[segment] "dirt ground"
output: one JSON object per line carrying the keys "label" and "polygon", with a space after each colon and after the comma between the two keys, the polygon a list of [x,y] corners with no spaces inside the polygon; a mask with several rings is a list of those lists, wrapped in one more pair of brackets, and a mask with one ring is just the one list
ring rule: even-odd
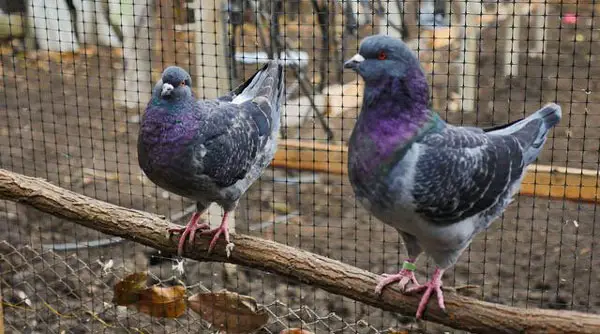
{"label": "dirt ground", "polygon": [[[105,49],[73,57],[26,57],[3,51],[0,97],[0,167],[21,173],[46,178],[57,185],[99,199],[125,206],[171,216],[191,203],[157,188],[143,176],[137,164],[136,145],[139,115],[143,111],[114,108],[112,101],[112,79],[121,66],[117,54]],[[539,307],[600,313],[600,249],[595,245],[596,205],[518,196],[505,214],[487,232],[478,236],[456,266],[443,277],[446,286],[471,284],[480,286],[471,295],[491,302],[524,307]],[[74,333],[100,332],[119,333],[124,331],[103,324],[122,324],[127,332],[139,327],[151,332],[210,331],[189,313],[179,321],[153,319],[132,311],[125,315],[107,311],[116,275],[102,275],[98,261],[114,260],[114,267],[131,272],[149,269],[164,281],[174,274],[171,260],[148,259],[149,249],[130,242],[58,252],[62,258],[79,259],[78,265],[90,268],[99,276],[71,274],[67,267],[39,272],[24,265],[28,258],[15,253],[12,247],[21,248],[28,245],[39,252],[42,245],[101,240],[107,236],[20,205],[0,201],[0,270],[3,296],[11,303],[18,302],[18,290],[24,292],[38,309],[35,315],[21,316],[19,308],[5,307],[5,321],[9,332],[35,333],[44,331]],[[543,60],[521,57],[521,75],[507,80],[502,74],[502,56],[494,51],[504,41],[493,28],[485,31],[480,61],[478,113],[440,112],[451,123],[487,126],[516,119],[553,100],[562,105],[564,117],[539,159],[541,164],[598,169],[600,142],[600,71],[600,33],[591,28],[599,23],[590,13],[579,13],[578,26],[560,26],[559,7],[553,7],[548,22],[548,48]],[[247,193],[236,214],[237,232],[263,237],[321,254],[376,273],[397,271],[405,251],[395,231],[374,219],[356,203],[347,179],[330,175],[269,170]],[[195,293],[203,286],[211,290],[228,289],[255,297],[279,316],[263,332],[277,332],[302,320],[313,325],[309,329],[321,334],[330,331],[370,333],[410,327],[413,332],[439,333],[456,331],[429,324],[411,326],[411,318],[385,312],[273,275],[246,268],[228,269],[220,264],[185,261],[185,275],[178,277]],[[351,111],[329,121],[339,140],[349,136],[356,113]],[[102,323],[90,315],[67,319],[43,310],[42,299],[62,314],[89,309],[101,315]],[[326,138],[318,123],[309,122],[299,131],[302,138]],[[432,271],[426,256],[419,259],[417,279],[424,280]],[[298,215],[281,221],[273,218],[295,211]]]}

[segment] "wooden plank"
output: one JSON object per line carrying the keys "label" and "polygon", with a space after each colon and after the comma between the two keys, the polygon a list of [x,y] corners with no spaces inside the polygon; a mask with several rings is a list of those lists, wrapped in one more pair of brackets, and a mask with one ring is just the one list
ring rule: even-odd
{"label": "wooden plank", "polygon": [[347,174],[347,150],[346,146],[325,144],[316,142],[296,140],[280,140],[279,147],[271,164],[274,167],[290,169],[305,170],[342,175]]}
{"label": "wooden plank", "polygon": [[528,172],[524,177],[520,191],[521,195],[558,199],[566,199],[576,201],[598,203],[598,171],[570,168],[533,165],[528,167]]}
{"label": "wooden plank", "polygon": [[[582,169],[541,165],[530,165],[521,185],[520,195],[554,199],[596,203],[600,203],[599,198],[598,183],[599,171]],[[281,140],[276,154],[271,164],[273,168],[280,168],[311,171],[341,175],[347,175],[347,146],[327,144],[317,142],[297,140]]]}

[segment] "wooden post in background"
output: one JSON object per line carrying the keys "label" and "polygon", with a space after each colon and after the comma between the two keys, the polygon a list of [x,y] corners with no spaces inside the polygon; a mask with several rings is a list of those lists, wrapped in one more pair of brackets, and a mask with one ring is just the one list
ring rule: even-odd
{"label": "wooden post in background", "polygon": [[[199,99],[211,99],[226,94],[229,88],[229,78],[226,58],[225,47],[222,43],[223,37],[228,32],[223,30],[225,26],[221,21],[222,0],[195,0],[195,12],[196,26],[194,51],[196,55],[195,62],[195,79],[197,91],[197,95]],[[215,228],[221,223],[222,215],[222,209],[217,205],[213,203],[208,210],[208,217],[211,228]],[[237,269],[235,265],[229,264],[225,264],[225,270],[228,276],[234,276]],[[235,213],[231,213],[228,218],[230,232],[235,232]]]}
{"label": "wooden post in background", "polygon": [[195,33],[196,75],[196,85],[199,98],[210,99],[215,98],[227,92],[228,88],[228,72],[224,46],[222,44],[222,35],[228,33],[223,30],[220,13],[222,0],[196,0],[195,5],[196,29]]}
{"label": "wooden post in background", "polygon": [[157,39],[161,41],[161,55],[160,59],[161,63],[159,69],[160,73],[168,66],[175,65],[175,37],[174,6],[174,2],[171,0],[157,0],[157,17],[160,23],[160,29],[157,30],[158,34]]}
{"label": "wooden post in background", "polygon": [[153,12],[152,0],[135,0],[133,3],[133,22],[122,25],[123,39],[123,51],[124,69],[119,71],[115,80],[113,96],[115,105],[131,108],[136,108],[145,106],[151,97],[151,91],[153,87],[151,76],[151,48]]}

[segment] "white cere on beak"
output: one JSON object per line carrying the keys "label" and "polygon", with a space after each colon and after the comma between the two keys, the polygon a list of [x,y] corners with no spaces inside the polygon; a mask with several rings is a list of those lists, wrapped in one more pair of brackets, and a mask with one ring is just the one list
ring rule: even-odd
{"label": "white cere on beak", "polygon": [[174,88],[174,86],[168,83],[163,83],[162,87],[161,96],[170,95]]}
{"label": "white cere on beak", "polygon": [[355,54],[351,59],[350,57],[350,61],[357,62],[355,63],[360,63],[364,61],[366,59],[361,55],[359,54]]}

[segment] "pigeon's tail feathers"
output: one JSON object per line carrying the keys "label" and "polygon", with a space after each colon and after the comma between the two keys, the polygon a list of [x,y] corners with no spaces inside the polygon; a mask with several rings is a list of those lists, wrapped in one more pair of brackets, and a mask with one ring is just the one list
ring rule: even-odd
{"label": "pigeon's tail feathers", "polygon": [[561,120],[562,114],[560,106],[551,102],[545,106],[526,118],[519,119],[515,121],[506,124],[484,129],[485,132],[501,135],[517,133],[525,125],[529,123],[533,120],[541,119],[542,120],[547,132],[557,124]]}
{"label": "pigeon's tail feathers", "polygon": [[281,108],[281,103],[283,103],[285,92],[285,87],[284,64],[280,61],[270,61],[265,72],[266,77],[264,82],[257,93],[257,97],[265,97],[271,104],[271,118],[278,122],[280,118]]}
{"label": "pigeon's tail feathers", "polygon": [[560,121],[562,117],[562,111],[560,106],[556,104],[552,103],[545,106],[537,112],[536,112],[544,121],[545,126],[547,131],[556,126]]}
{"label": "pigeon's tail feathers", "polygon": [[525,121],[538,119],[542,119],[541,129],[544,135],[546,135],[548,131],[558,124],[562,117],[561,107],[557,104],[551,103],[543,107],[525,119]]}
{"label": "pigeon's tail feathers", "polygon": [[561,119],[562,115],[561,109],[559,105],[552,103],[543,107],[531,115],[523,119],[500,128],[497,128],[487,131],[492,134],[505,135],[512,135],[518,140],[523,150],[523,155],[525,164],[530,164],[537,158],[546,140],[549,131],[558,124]]}
{"label": "pigeon's tail feathers", "polygon": [[233,92],[233,97],[231,103],[240,104],[258,97],[264,97],[278,106],[283,94],[284,66],[282,63],[276,60],[272,60],[268,62],[248,80],[236,88]]}

